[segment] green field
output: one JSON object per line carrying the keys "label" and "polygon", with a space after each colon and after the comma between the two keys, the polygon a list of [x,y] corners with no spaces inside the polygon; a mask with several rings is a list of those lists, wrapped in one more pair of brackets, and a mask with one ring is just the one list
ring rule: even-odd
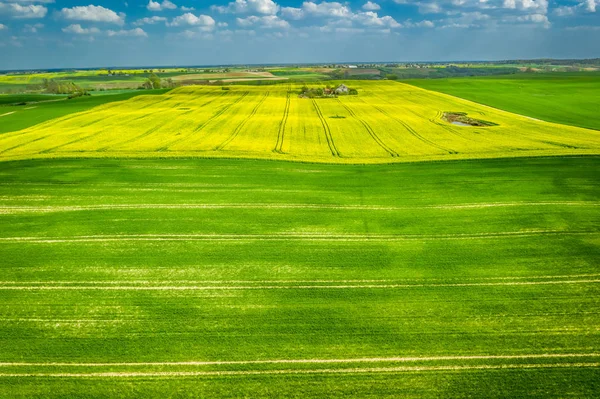
{"label": "green field", "polygon": [[[553,80],[541,75],[398,82],[342,81],[358,91],[358,95],[311,99],[298,96],[303,83],[182,87],[169,91],[139,91],[54,101],[34,93],[0,97],[0,398],[208,397],[335,398],[597,397],[600,388],[600,135],[596,96],[599,75],[566,74]],[[486,122],[481,126],[452,125],[449,113],[468,121]],[[297,68],[279,70],[293,79]]]}
{"label": "green field", "polygon": [[[301,85],[283,84],[268,86],[235,86],[231,87],[195,86],[178,88],[162,95],[139,95],[126,101],[110,103],[0,136],[0,160],[10,160],[35,158],[96,157],[202,157],[252,158],[335,163],[381,163],[455,159],[600,154],[600,131],[545,122],[484,106],[462,99],[400,83],[360,81],[352,84],[360,94],[330,98],[298,98]],[[460,112],[494,125],[485,127],[457,126],[443,119],[446,112]]]}
{"label": "green field", "polygon": [[595,397],[600,389],[600,245],[600,157],[554,157],[547,158],[459,161],[358,166],[243,160],[37,160],[0,163],[0,273],[0,398],[107,397],[471,397]]}
{"label": "green field", "polygon": [[443,79],[410,80],[405,82],[423,88],[449,94],[504,110],[529,116],[547,121],[600,130],[600,73],[596,72],[525,74],[488,77],[478,77]]}
{"label": "green field", "polygon": [[[74,113],[85,111],[90,109],[107,103],[126,100],[142,94],[149,96],[166,93],[168,90],[157,90],[131,91],[116,94],[104,93],[97,95],[76,98],[67,100],[62,96],[34,95],[29,94],[15,95],[6,95],[0,96],[0,134],[24,129],[41,123],[50,120],[58,118]],[[14,105],[14,103],[26,102],[29,104],[21,105]]]}

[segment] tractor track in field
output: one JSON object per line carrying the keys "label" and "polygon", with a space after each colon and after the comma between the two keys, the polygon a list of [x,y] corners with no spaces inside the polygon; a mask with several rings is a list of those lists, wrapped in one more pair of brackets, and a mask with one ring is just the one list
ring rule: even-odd
{"label": "tractor track in field", "polygon": [[193,133],[195,133],[201,130],[208,124],[220,116],[232,107],[244,99],[249,93],[249,91],[244,91],[239,98],[232,102],[224,106],[212,116],[209,119],[202,123],[194,129]]}
{"label": "tractor track in field", "polygon": [[473,365],[416,366],[384,367],[358,368],[318,369],[250,370],[202,371],[188,371],[120,372],[115,371],[82,373],[68,373],[64,372],[50,373],[0,373],[0,378],[81,378],[85,379],[98,378],[170,378],[193,377],[243,376],[266,375],[307,375],[330,374],[372,374],[383,373],[387,374],[400,373],[445,372],[451,372],[489,370],[549,369],[556,368],[600,368],[600,362],[579,362],[577,363],[543,363],[525,364],[521,363],[513,364]]}
{"label": "tractor track in field", "polygon": [[228,138],[220,144],[214,147],[214,151],[221,151],[235,139],[246,124],[257,112],[260,107],[266,100],[270,94],[270,92],[266,91],[257,104],[252,110],[250,114],[236,127],[230,137]]}
{"label": "tractor track in field", "polygon": [[321,359],[316,358],[302,359],[275,359],[253,360],[193,361],[151,362],[101,362],[95,363],[89,362],[85,363],[67,362],[0,362],[0,368],[11,367],[85,367],[89,368],[104,367],[125,367],[198,366],[243,365],[295,364],[340,364],[363,363],[406,363],[448,361],[506,360],[553,359],[586,358],[600,357],[600,353],[543,353],[539,354],[495,355],[463,355],[419,356],[402,356],[359,358],[343,358]]}
{"label": "tractor track in field", "polygon": [[593,279],[550,280],[536,281],[502,281],[480,282],[446,283],[375,283],[361,284],[351,283],[333,284],[329,283],[284,285],[273,283],[269,285],[196,285],[144,285],[128,283],[122,284],[86,285],[85,282],[79,285],[70,284],[66,285],[53,284],[49,285],[15,285],[0,285],[0,291],[249,291],[272,290],[334,290],[393,289],[397,290],[406,289],[466,288],[479,287],[511,287],[534,286],[577,285],[600,284],[600,279]]}
{"label": "tractor track in field", "polygon": [[381,205],[356,205],[352,204],[344,205],[335,204],[267,203],[186,203],[174,204],[162,203],[150,204],[146,203],[134,204],[106,204],[84,205],[59,205],[37,206],[11,205],[0,205],[0,215],[23,213],[41,213],[120,210],[136,210],[149,209],[153,210],[164,209],[168,210],[191,209],[257,209],[261,210],[270,209],[302,209],[375,211],[435,210],[459,210],[516,207],[560,206],[599,207],[600,202],[586,201],[549,201],[545,202],[512,202],[490,203],[466,203],[456,204],[391,206]]}
{"label": "tractor track in field", "polygon": [[[117,146],[125,145],[143,138],[153,133],[166,124],[162,124],[154,127],[143,133],[127,140],[110,146],[101,148],[96,151],[106,151],[112,149]],[[202,108],[210,104],[219,99],[229,93],[226,91],[221,94],[217,96],[213,97],[208,101],[204,103],[196,108]],[[179,116],[187,114],[195,110],[190,110],[180,114]],[[154,115],[152,114],[145,114],[141,119]],[[156,151],[164,151],[165,146],[161,148]],[[177,139],[175,143],[183,139]],[[135,120],[140,119],[139,117]],[[172,145],[173,143],[167,144]]]}
{"label": "tractor track in field", "polygon": [[284,110],[284,114],[279,127],[277,141],[273,150],[273,152],[277,153],[282,154],[284,153],[282,149],[283,146],[285,130],[289,113],[291,98],[291,88],[288,88],[288,90],[286,98],[286,102]]}
{"label": "tractor track in field", "polygon": [[476,233],[436,234],[344,234],[322,233],[282,233],[260,234],[231,234],[209,233],[185,234],[128,234],[106,235],[58,236],[34,236],[12,237],[0,237],[0,244],[20,243],[62,243],[95,242],[157,241],[229,241],[233,242],[240,241],[297,241],[330,242],[388,242],[421,241],[472,240],[517,238],[541,236],[570,237],[574,236],[599,235],[600,231],[592,230],[577,230],[571,231],[551,230],[530,230]]}
{"label": "tractor track in field", "polygon": [[331,133],[330,128],[321,111],[317,104],[316,100],[312,99],[313,106],[321,122],[324,132],[326,140],[332,156],[337,157],[342,157],[335,144]]}
{"label": "tractor track in field", "polygon": [[409,133],[422,142],[426,144],[434,147],[438,149],[446,152],[450,154],[458,154],[458,152],[447,148],[440,145],[424,137],[417,132],[405,122],[397,117],[392,115],[377,105],[371,104],[373,107],[381,113],[401,124]]}
{"label": "tractor track in field", "polygon": [[356,120],[362,124],[365,129],[375,142],[385,151],[392,157],[398,157],[401,156],[390,147],[379,137],[368,123],[356,115],[353,110],[345,104],[338,98],[336,98],[337,102]]}

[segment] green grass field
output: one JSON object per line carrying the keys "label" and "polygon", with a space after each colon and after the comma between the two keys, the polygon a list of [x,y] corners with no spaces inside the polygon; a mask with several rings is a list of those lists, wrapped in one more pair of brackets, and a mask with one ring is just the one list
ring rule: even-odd
{"label": "green grass field", "polygon": [[[235,86],[225,90],[212,86],[194,86],[178,88],[159,96],[139,95],[126,101],[110,103],[0,136],[0,160],[39,158],[92,157],[206,157],[252,158],[335,163],[380,163],[454,159],[596,154],[600,153],[600,131],[545,122],[480,105],[469,101],[400,83],[363,81],[352,83],[360,95],[316,99],[298,98],[301,85]],[[495,125],[487,127],[457,126],[444,120],[445,112],[461,112]]]}
{"label": "green grass field", "polygon": [[[122,92],[115,94],[104,94],[83,97],[67,100],[62,96],[36,95],[27,94],[17,95],[6,95],[0,96],[0,134],[24,129],[41,123],[50,120],[58,118],[74,113],[82,112],[107,103],[127,100],[139,95],[153,95],[166,93],[168,90],[165,89],[161,90],[151,90]],[[11,105],[15,103],[28,102],[37,102],[25,105]],[[49,100],[59,100],[57,101],[47,101]]]}
{"label": "green grass field", "polygon": [[0,271],[0,398],[107,397],[517,397],[595,397],[600,389],[600,227],[600,157],[553,157],[545,158],[435,162],[357,166],[245,160],[183,160],[41,160],[0,162]]}
{"label": "green grass field", "polygon": [[406,83],[456,96],[504,110],[529,116],[547,121],[600,130],[599,94],[600,90],[600,72],[581,72],[574,73],[524,74],[488,77],[478,77],[443,79],[410,80]]}

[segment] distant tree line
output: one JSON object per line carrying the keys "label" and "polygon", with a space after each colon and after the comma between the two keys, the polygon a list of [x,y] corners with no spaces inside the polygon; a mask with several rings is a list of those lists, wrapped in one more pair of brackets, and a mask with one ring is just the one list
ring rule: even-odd
{"label": "distant tree line", "polygon": [[59,81],[51,79],[44,79],[42,84],[45,92],[52,94],[67,94],[69,99],[84,96],[88,96],[90,95],[87,90],[81,87],[70,81]]}

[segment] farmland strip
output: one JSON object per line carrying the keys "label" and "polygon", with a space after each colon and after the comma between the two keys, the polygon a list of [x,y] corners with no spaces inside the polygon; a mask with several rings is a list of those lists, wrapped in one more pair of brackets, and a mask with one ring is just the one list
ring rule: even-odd
{"label": "farmland strip", "polygon": [[264,102],[269,95],[270,91],[267,91],[259,101],[257,105],[253,108],[251,112],[235,129],[230,137],[225,140],[225,141],[218,145],[213,149],[220,151],[234,140],[245,125],[256,113],[257,111]]}
{"label": "farmland strip", "polygon": [[453,288],[476,287],[526,286],[549,285],[600,284],[600,279],[588,279],[586,280],[567,280],[533,281],[493,282],[463,283],[407,284],[384,284],[336,285],[285,285],[227,286],[172,285],[168,286],[113,285],[97,286],[54,285],[46,286],[15,286],[0,286],[0,291],[122,291],[226,291],[273,290],[335,290],[358,289],[399,289],[422,288]]}
{"label": "farmland strip", "polygon": [[289,111],[291,99],[291,93],[290,89],[288,89],[284,111],[283,119],[280,123],[280,127],[279,128],[277,141],[273,151],[277,153],[283,154],[282,148],[284,139],[285,129],[287,121],[289,115]]}
{"label": "farmland strip", "polygon": [[341,157],[340,153],[336,147],[331,134],[330,128],[322,114],[322,113],[315,100],[313,98],[312,102],[314,107],[323,127],[325,135],[331,154],[335,157]]}
{"label": "farmland strip", "polygon": [[241,234],[150,234],[128,235],[98,235],[55,237],[0,237],[0,243],[52,243],[85,242],[134,241],[237,241],[246,240],[266,241],[270,240],[283,241],[303,240],[308,241],[332,241],[365,242],[372,241],[377,242],[384,241],[426,241],[449,240],[471,240],[552,235],[559,236],[588,235],[598,235],[600,231],[574,231],[552,230],[530,230],[522,231],[464,234],[414,235],[356,234]]}
{"label": "farmland strip", "polygon": [[125,362],[103,363],[80,363],[58,362],[41,363],[31,362],[1,362],[0,367],[108,367],[113,366],[124,367],[147,366],[193,366],[216,365],[240,365],[263,364],[323,364],[352,363],[419,362],[456,360],[505,360],[528,359],[552,359],[575,358],[600,357],[600,353],[570,353],[566,354],[558,353],[549,353],[544,354],[502,355],[474,355],[406,357],[386,357],[364,358],[329,359],[284,359],[262,360],[202,361],[162,362]]}
{"label": "farmland strip", "polygon": [[377,144],[383,149],[392,157],[397,157],[400,155],[394,151],[391,147],[387,146],[375,132],[367,122],[360,118],[352,111],[350,107],[349,107],[341,101],[340,102],[339,97],[337,100],[347,111],[351,116],[362,124],[365,129]]}
{"label": "farmland strip", "polygon": [[591,201],[559,201],[555,202],[517,202],[497,203],[463,204],[407,206],[352,205],[320,204],[284,204],[262,203],[249,203],[187,204],[108,204],[49,206],[0,206],[0,214],[31,213],[42,213],[84,211],[155,209],[318,209],[351,210],[395,211],[402,210],[433,209],[446,210],[459,209],[479,209],[501,207],[524,207],[547,206],[566,206],[599,207],[600,203]]}
{"label": "farmland strip", "polygon": [[[459,277],[453,278],[400,279],[386,280],[388,279],[337,280],[203,280],[199,281],[187,280],[168,280],[154,281],[154,283],[175,284],[185,283],[190,284],[264,284],[305,283],[315,284],[328,283],[394,283],[410,281],[415,281],[420,283],[425,280],[430,281],[440,281],[444,282],[450,280],[466,281],[493,280],[519,280],[530,279],[537,280],[544,279],[548,280],[553,279],[569,279],[585,277],[599,277],[600,273],[594,273],[592,274],[562,275],[526,276],[483,277],[477,278]],[[67,281],[54,280],[50,281],[0,281],[0,285],[43,285],[47,284],[66,285],[76,284],[95,285],[123,285],[127,284],[146,285],[153,282],[148,280],[123,280],[119,281],[115,280],[101,281]]]}
{"label": "farmland strip", "polygon": [[373,368],[364,368],[316,369],[258,370],[230,371],[180,371],[140,372],[104,372],[82,373],[1,373],[0,377],[8,378],[31,377],[54,378],[122,378],[145,377],[166,377],[221,376],[256,375],[315,374],[347,374],[370,373],[431,372],[448,372],[478,370],[521,369],[577,368],[595,368],[600,367],[600,363],[586,362],[582,363],[557,363],[523,364],[477,365],[427,366],[408,366]]}

